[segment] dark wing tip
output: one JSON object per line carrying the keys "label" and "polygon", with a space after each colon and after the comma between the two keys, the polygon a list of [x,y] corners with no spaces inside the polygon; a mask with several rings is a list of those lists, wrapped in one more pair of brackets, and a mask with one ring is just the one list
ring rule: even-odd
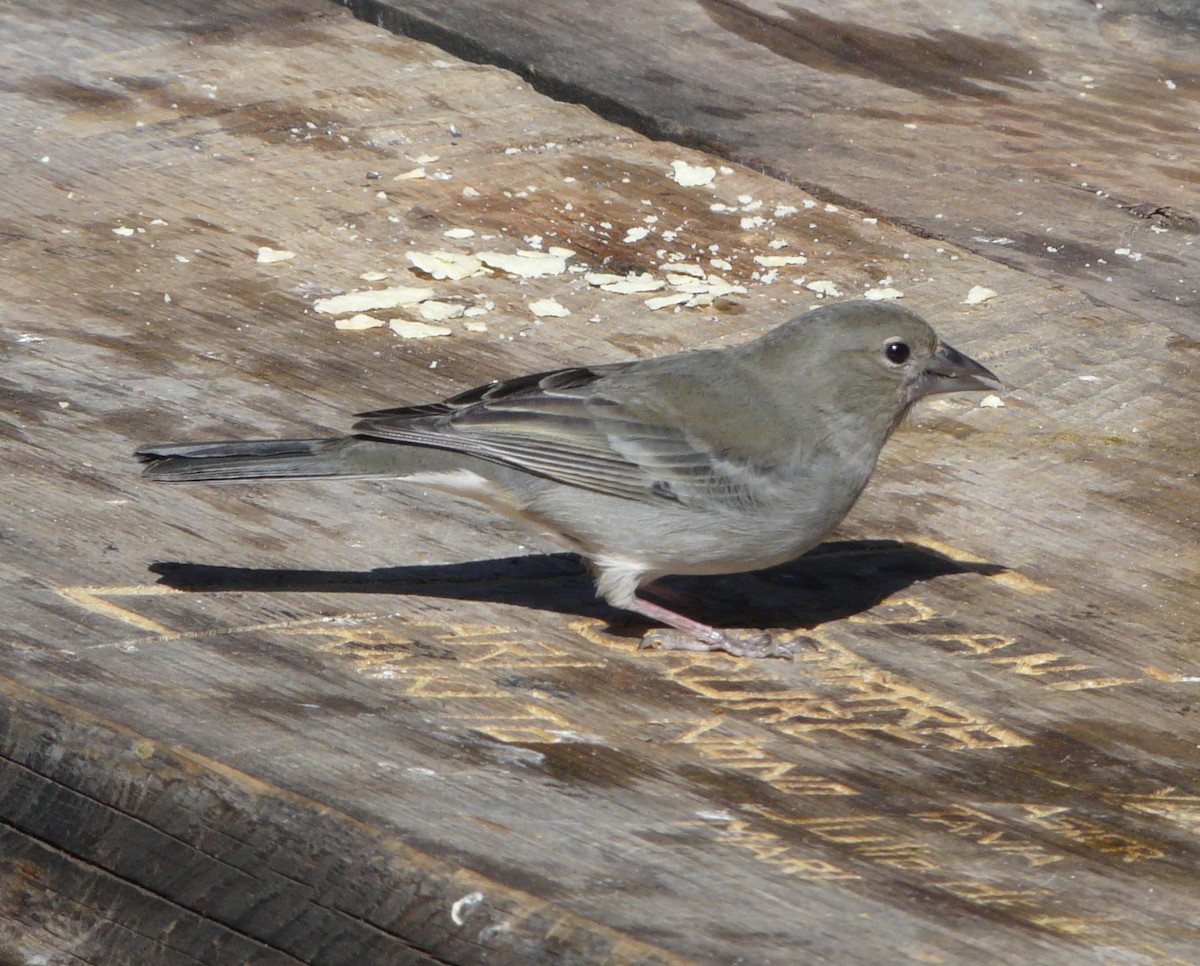
{"label": "dark wing tip", "polygon": [[406,419],[449,414],[478,405],[516,398],[525,395],[539,395],[546,392],[574,390],[588,386],[604,375],[604,370],[612,366],[574,367],[538,372],[490,382],[464,391],[439,402],[382,409],[354,414],[357,419]]}

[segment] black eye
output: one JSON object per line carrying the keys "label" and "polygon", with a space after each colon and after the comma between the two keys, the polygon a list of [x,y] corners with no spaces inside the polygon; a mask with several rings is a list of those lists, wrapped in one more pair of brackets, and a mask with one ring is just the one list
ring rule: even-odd
{"label": "black eye", "polygon": [[887,359],[892,363],[898,365],[902,364],[910,357],[910,347],[903,341],[895,340],[887,343],[885,347],[885,354]]}

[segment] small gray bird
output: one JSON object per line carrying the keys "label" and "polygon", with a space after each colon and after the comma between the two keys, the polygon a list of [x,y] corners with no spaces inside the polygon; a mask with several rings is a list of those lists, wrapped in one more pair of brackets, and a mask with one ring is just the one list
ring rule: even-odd
{"label": "small gray bird", "polygon": [[649,634],[646,641],[667,648],[722,651],[745,657],[791,656],[767,634],[741,640],[636,595],[639,588],[664,575],[733,573],[765,568],[791,560],[816,545],[844,518],[866,485],[883,446],[916,400],[936,393],[1003,388],[991,371],[942,342],[920,316],[896,305],[851,300],[816,308],[750,342],[732,348],[691,351],[652,359],[556,370],[494,382],[435,403],[362,413],[348,437],[155,444],[137,450],[148,478],[158,481],[194,481],[388,477],[480,502],[536,530],[547,531],[590,562],[603,600],[676,629]]}

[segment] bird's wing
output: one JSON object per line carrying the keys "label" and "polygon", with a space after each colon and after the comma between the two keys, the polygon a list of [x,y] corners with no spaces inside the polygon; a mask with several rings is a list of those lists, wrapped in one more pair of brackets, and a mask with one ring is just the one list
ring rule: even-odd
{"label": "bird's wing", "polygon": [[[648,401],[656,394],[637,392],[638,379],[625,379],[630,363],[565,369],[519,377],[478,387],[439,403],[362,413],[352,429],[362,437],[455,450],[577,487],[624,498],[745,505],[756,501],[755,485],[761,474],[683,428],[666,407]],[[621,391],[609,392],[613,376],[619,377]]]}

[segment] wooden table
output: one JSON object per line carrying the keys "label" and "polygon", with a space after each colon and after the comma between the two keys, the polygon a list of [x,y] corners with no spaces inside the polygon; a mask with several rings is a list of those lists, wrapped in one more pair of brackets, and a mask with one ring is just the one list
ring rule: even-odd
{"label": "wooden table", "polygon": [[[1200,954],[1197,471],[1197,19],[1187,5],[962,4],[953,22],[918,4],[880,13],[852,0],[808,8],[720,2],[364,5],[358,12],[446,47],[395,36],[325,2],[77,5],[11,4],[3,16],[0,386],[4,495],[0,521],[0,963],[1194,963]],[[341,433],[355,411],[440,397],[504,374],[742,341],[819,302],[816,281],[849,295],[887,286],[1012,385],[999,408],[961,397],[926,404],[893,441],[867,494],[833,540],[796,563],[759,574],[675,582],[714,621],[795,635],[803,645],[793,663],[638,651],[643,627],[598,604],[578,562],[478,508],[379,483],[156,487],[139,480],[129,452],[147,440]],[[464,312],[444,336],[408,340],[389,328],[339,330],[317,299],[386,286],[420,286]],[[665,275],[682,262],[741,286],[706,305],[650,310],[642,294],[601,290],[586,273]],[[528,278],[497,270],[456,280],[422,276],[406,253],[544,251],[570,249],[564,271]],[[674,161],[716,169],[711,184],[685,187],[670,178]],[[536,317],[529,305],[547,298],[571,314]],[[754,259],[791,254],[808,263],[774,268]],[[373,314],[418,321],[415,306]],[[997,294],[966,305],[975,285]]]}

